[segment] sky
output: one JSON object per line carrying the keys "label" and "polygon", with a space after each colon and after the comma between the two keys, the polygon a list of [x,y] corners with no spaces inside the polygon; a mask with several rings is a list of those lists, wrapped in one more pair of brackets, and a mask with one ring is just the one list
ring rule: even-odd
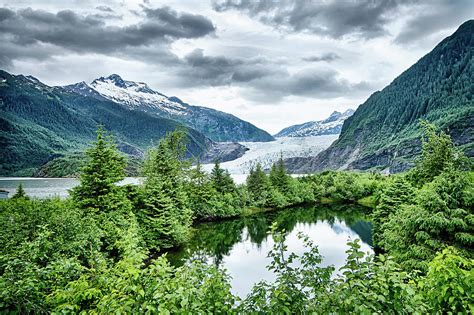
{"label": "sky", "polygon": [[460,24],[474,17],[474,0],[428,0],[424,1],[330,0],[299,1],[295,0],[195,0],[165,1],[139,0],[129,1],[115,0],[103,1],[81,0],[0,0],[0,68],[15,74],[30,74],[49,85],[64,85],[82,81],[90,82],[96,78],[116,73],[126,80],[145,82],[152,88],[168,96],[176,96],[188,103],[218,109],[235,115],[273,133],[293,124],[323,119],[335,110],[342,111],[359,106],[374,92],[381,89],[433,48],[440,41],[454,32]]}

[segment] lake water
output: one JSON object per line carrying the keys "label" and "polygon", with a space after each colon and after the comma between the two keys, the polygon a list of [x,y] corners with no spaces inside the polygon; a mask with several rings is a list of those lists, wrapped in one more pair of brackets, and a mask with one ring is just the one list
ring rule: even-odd
{"label": "lake water", "polygon": [[[0,177],[0,189],[8,191],[10,197],[15,193],[18,186],[21,183],[27,195],[33,197],[40,198],[44,198],[58,196],[62,198],[68,197],[68,190],[69,190],[79,184],[78,179],[72,178],[41,178],[11,177]],[[140,182],[140,178],[132,177],[127,177],[120,183],[121,185],[130,184],[137,184]]]}
{"label": "lake water", "polygon": [[232,291],[242,297],[249,293],[253,285],[260,280],[274,280],[274,274],[265,268],[271,262],[267,255],[274,243],[269,231],[272,222],[278,222],[278,227],[288,232],[286,243],[290,251],[301,255],[305,250],[301,241],[296,235],[300,231],[309,236],[318,247],[323,257],[323,266],[332,265],[338,270],[344,263],[346,258],[347,243],[349,239],[360,239],[363,252],[372,252],[371,244],[372,236],[372,226],[363,214],[363,209],[355,206],[320,206],[316,207],[295,208],[274,212],[263,213],[233,220],[200,224],[195,227],[190,242],[177,252],[168,253],[169,260],[175,265],[179,265],[197,258],[224,268],[231,276]]}

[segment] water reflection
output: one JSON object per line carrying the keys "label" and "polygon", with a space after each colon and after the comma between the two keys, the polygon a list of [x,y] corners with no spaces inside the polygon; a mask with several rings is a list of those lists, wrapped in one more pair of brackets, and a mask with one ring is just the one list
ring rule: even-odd
{"label": "water reflection", "polygon": [[301,254],[305,251],[302,242],[297,238],[297,234],[300,230],[310,237],[319,248],[320,252],[324,257],[323,265],[334,265],[337,269],[342,266],[346,258],[347,240],[358,238],[362,240],[362,250],[371,251],[371,234],[372,226],[366,219],[363,208],[352,206],[325,206],[323,207],[310,207],[290,209],[276,212],[264,213],[234,220],[201,224],[195,227],[191,240],[185,247],[178,251],[168,254],[170,261],[177,266],[191,260],[200,259],[224,268],[231,274],[233,291],[242,296],[248,293],[253,284],[261,280],[273,280],[273,274],[266,270],[266,265],[270,262],[266,255],[273,245],[273,240],[269,232],[270,227],[275,221],[279,229],[283,229],[288,232],[287,243],[289,251]]}

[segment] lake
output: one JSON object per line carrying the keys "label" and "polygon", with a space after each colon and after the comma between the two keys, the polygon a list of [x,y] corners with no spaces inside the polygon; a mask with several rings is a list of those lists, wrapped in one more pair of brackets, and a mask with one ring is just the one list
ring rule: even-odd
{"label": "lake", "polygon": [[350,239],[361,239],[362,251],[372,253],[372,226],[363,213],[364,209],[360,207],[343,205],[345,206],[318,206],[295,208],[272,212],[262,213],[242,218],[231,220],[198,224],[194,229],[189,243],[178,251],[168,253],[168,257],[173,265],[181,265],[196,259],[200,259],[214,265],[223,267],[231,275],[232,292],[242,297],[249,293],[253,285],[260,280],[274,280],[274,274],[265,268],[271,262],[267,255],[274,243],[269,231],[273,222],[277,222],[279,229],[283,229],[288,232],[287,242],[288,249],[297,254],[302,254],[305,250],[302,243],[297,237],[298,232],[302,232],[309,236],[318,247],[323,257],[323,266],[333,265],[337,270],[344,264],[348,247],[346,243]]}
{"label": "lake", "polygon": [[[40,198],[44,198],[57,196],[61,198],[65,198],[69,195],[68,191],[79,184],[79,180],[76,178],[43,178],[21,177],[0,177],[0,190],[5,190],[9,192],[9,198],[15,193],[18,186],[21,183],[27,195],[31,197]],[[140,184],[143,178],[137,177],[128,177],[119,183],[119,185],[134,184]],[[244,183],[247,177],[247,174],[231,174],[236,184],[240,184]]]}
{"label": "lake", "polygon": [[[18,186],[21,183],[27,195],[33,197],[40,198],[44,198],[57,196],[61,198],[64,198],[68,196],[68,191],[79,184],[79,180],[75,178],[38,178],[16,177],[0,177],[0,189],[8,191],[10,197],[15,193]],[[140,178],[132,177],[128,177],[119,183],[120,185],[131,184],[137,184],[140,182]]]}

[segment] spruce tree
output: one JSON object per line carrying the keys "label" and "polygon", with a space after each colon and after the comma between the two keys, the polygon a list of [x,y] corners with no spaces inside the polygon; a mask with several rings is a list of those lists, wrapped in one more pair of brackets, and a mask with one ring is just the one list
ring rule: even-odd
{"label": "spruce tree", "polygon": [[251,201],[254,205],[259,206],[264,206],[266,203],[270,188],[270,183],[267,176],[263,170],[261,164],[257,163],[256,167],[251,169],[246,181],[247,185],[247,189],[249,193]]}
{"label": "spruce tree", "polygon": [[285,195],[288,194],[289,190],[290,180],[289,176],[286,172],[286,170],[282,154],[281,153],[279,160],[275,163],[272,166],[269,176],[270,181],[272,186],[278,190],[281,193]]}
{"label": "spruce tree", "polygon": [[144,232],[144,237],[149,247],[157,249],[162,248],[169,248],[180,244],[186,240],[188,236],[188,232],[192,219],[192,213],[189,207],[184,184],[185,176],[184,168],[186,164],[182,161],[185,151],[185,131],[178,130],[171,133],[161,140],[157,148],[151,149],[148,153],[144,165],[144,175],[146,178],[144,184],[144,207],[138,216]]}
{"label": "spruce tree", "polygon": [[94,212],[99,212],[115,210],[120,207],[126,202],[122,193],[116,184],[125,177],[125,171],[126,161],[125,157],[118,152],[116,145],[112,136],[104,136],[103,126],[98,127],[96,140],[90,148],[86,152],[87,161],[80,174],[80,184],[71,190],[71,194],[74,201],[82,208],[88,209]]}
{"label": "spruce tree", "polygon": [[384,226],[389,220],[391,215],[398,211],[398,210],[402,204],[411,204],[414,200],[414,189],[408,181],[402,176],[395,176],[382,191],[380,195],[378,204],[372,215],[374,225],[373,232],[373,242],[376,247],[383,248],[383,241],[381,235],[383,232]]}
{"label": "spruce tree", "polygon": [[220,164],[216,159],[214,167],[211,172],[211,180],[213,184],[214,189],[218,192],[222,194],[229,193],[234,193],[236,189],[235,183],[234,182],[229,172],[228,171],[221,168]]}
{"label": "spruce tree", "polygon": [[187,187],[189,205],[192,210],[195,217],[200,218],[206,218],[213,215],[213,211],[211,201],[212,199],[217,193],[213,187],[210,177],[202,168],[202,165],[198,162],[196,166],[192,169],[189,172]]}
{"label": "spruce tree", "polygon": [[16,193],[12,196],[12,199],[29,199],[29,198],[26,194],[25,189],[24,191],[22,183],[20,183],[17,188],[17,189]]}

